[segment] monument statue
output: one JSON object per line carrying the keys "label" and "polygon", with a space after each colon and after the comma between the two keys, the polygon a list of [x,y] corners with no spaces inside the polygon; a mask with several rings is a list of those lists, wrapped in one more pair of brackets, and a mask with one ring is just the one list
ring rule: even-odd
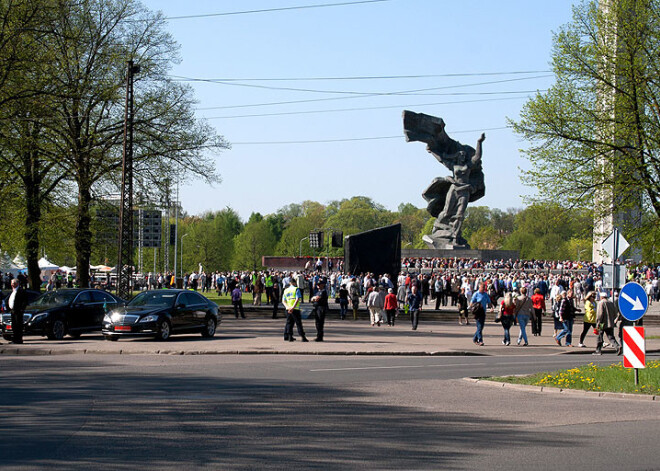
{"label": "monument statue", "polygon": [[461,235],[461,229],[468,203],[478,200],[485,195],[484,175],[482,169],[482,143],[485,139],[485,133],[478,139],[476,149],[453,140],[445,133],[445,123],[441,118],[405,110],[403,114],[404,132],[407,142],[418,141],[427,143],[427,150],[441,163],[452,171],[452,176],[435,178],[421,196],[428,202],[427,210],[435,219],[432,234],[422,236],[424,240],[430,248],[441,249],[469,249],[467,242]]}

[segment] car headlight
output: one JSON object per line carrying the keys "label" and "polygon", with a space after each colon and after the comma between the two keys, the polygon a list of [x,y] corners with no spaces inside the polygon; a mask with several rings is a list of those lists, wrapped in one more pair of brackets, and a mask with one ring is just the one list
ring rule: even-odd
{"label": "car headlight", "polygon": [[158,315],[148,315],[139,320],[140,323],[155,322],[158,320]]}
{"label": "car headlight", "polygon": [[106,314],[103,319],[103,322],[106,323],[112,323],[112,319],[111,315]]}

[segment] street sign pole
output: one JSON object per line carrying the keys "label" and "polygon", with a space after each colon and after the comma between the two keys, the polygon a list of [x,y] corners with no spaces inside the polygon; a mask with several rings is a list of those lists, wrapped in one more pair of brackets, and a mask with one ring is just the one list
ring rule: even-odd
{"label": "street sign pole", "polygon": [[615,227],[613,232],[614,236],[614,253],[612,262],[613,264],[613,282],[612,295],[612,299],[614,299],[614,292],[619,283],[618,274],[617,264],[619,255],[619,233],[618,228]]}

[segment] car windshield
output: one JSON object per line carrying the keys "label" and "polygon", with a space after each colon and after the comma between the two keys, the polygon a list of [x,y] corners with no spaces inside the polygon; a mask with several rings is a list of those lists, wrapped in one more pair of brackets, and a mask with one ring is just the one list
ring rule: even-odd
{"label": "car windshield", "polygon": [[128,306],[159,306],[172,307],[177,296],[177,292],[161,291],[154,291],[152,292],[144,292],[139,294],[128,303]]}
{"label": "car windshield", "polygon": [[40,307],[43,306],[58,306],[67,305],[71,303],[78,293],[74,291],[53,291],[45,293],[36,299],[31,305],[32,306]]}

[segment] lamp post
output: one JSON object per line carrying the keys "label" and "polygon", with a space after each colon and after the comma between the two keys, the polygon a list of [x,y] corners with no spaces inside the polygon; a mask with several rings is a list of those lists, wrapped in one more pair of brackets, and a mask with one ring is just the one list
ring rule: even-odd
{"label": "lamp post", "polygon": [[187,235],[188,237],[189,233],[185,233],[187,234],[182,235],[181,240],[181,260],[180,275],[183,279],[183,240]]}
{"label": "lamp post", "polygon": [[302,255],[302,242],[309,239],[309,237],[305,237],[301,239],[299,245],[299,257],[303,256]]}

